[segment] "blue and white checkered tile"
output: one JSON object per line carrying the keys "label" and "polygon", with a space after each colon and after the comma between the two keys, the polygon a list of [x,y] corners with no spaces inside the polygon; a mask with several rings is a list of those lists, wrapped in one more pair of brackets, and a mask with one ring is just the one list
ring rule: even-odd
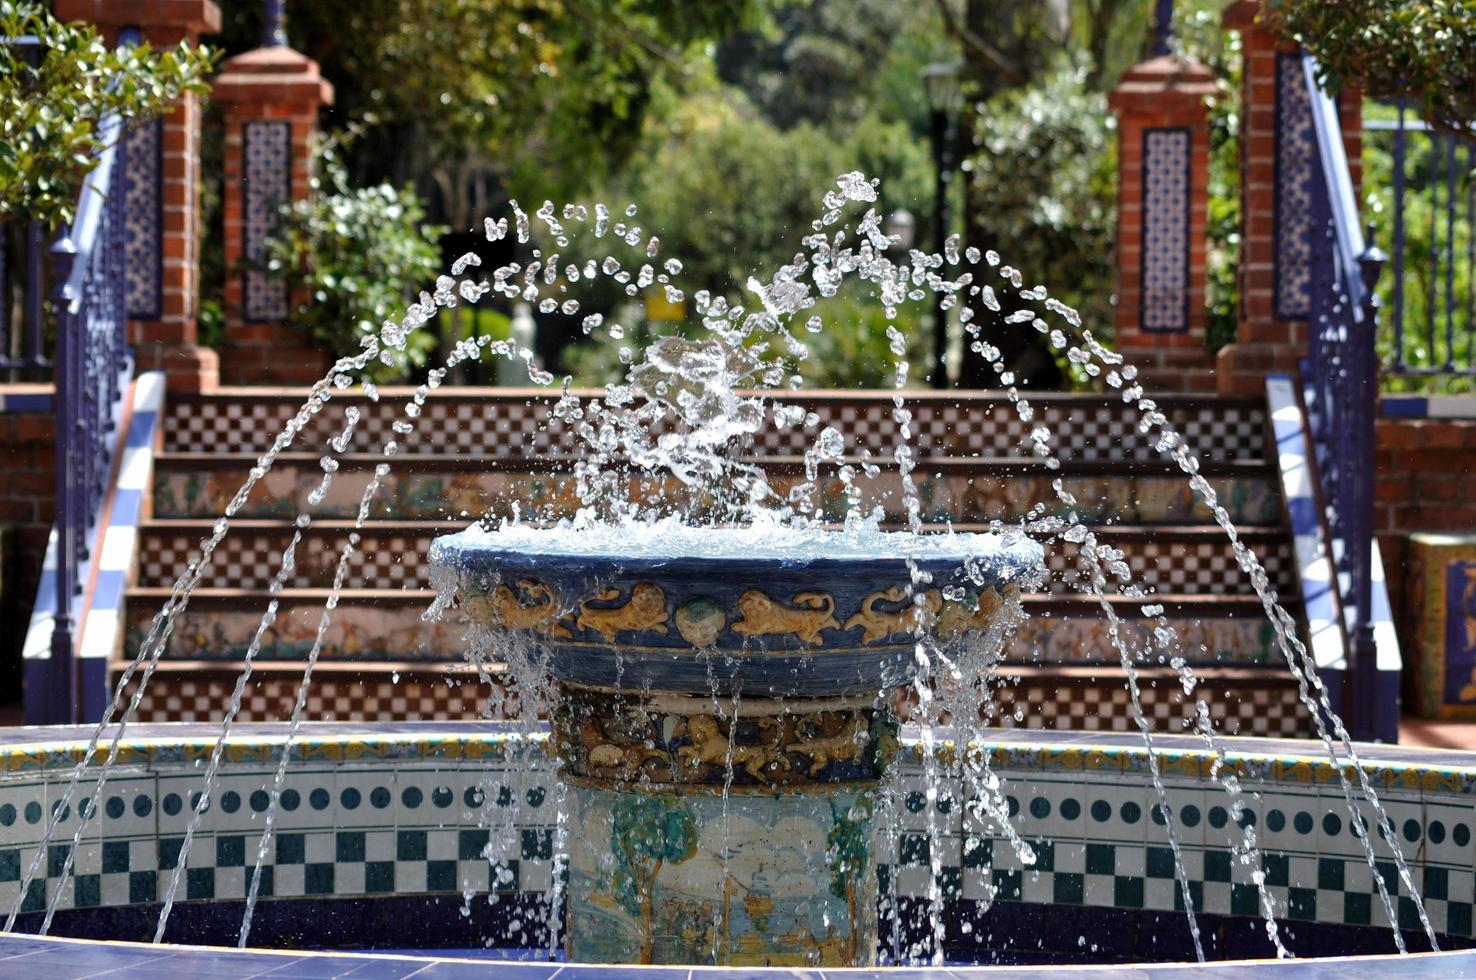
{"label": "blue and white checkered tile", "polygon": [[1271,416],[1283,496],[1291,523],[1300,586],[1308,623],[1312,654],[1319,668],[1325,670],[1345,670],[1348,660],[1344,635],[1337,622],[1333,592],[1334,580],[1330,546],[1323,533],[1323,523],[1316,504],[1316,491],[1309,462],[1312,457],[1307,440],[1305,420],[1291,378],[1285,375],[1270,375],[1267,379],[1268,410]]}
{"label": "blue and white checkered tile", "polygon": [[[114,479],[102,505],[108,521],[101,529],[101,544],[92,541],[90,567],[83,580],[95,583],[81,605],[87,611],[80,625],[78,644],[83,683],[83,716],[90,719],[101,715],[107,698],[106,663],[118,645],[122,630],[124,589],[133,564],[153,460],[153,449],[162,417],[165,377],[161,371],[141,374],[128,391],[130,420],[111,458],[117,463]],[[47,550],[35,605],[23,648],[28,685],[40,691],[48,682],[45,662],[49,659],[55,603],[56,535],[54,529]],[[27,698],[27,705],[45,705],[45,697]]]}
{"label": "blue and white checkered tile", "polygon": [[1384,418],[1431,419],[1476,419],[1476,396],[1384,396],[1380,401],[1380,413]]}
{"label": "blue and white checkered tile", "polygon": [[50,389],[43,391],[22,391],[0,392],[0,414],[36,414],[51,413],[53,406],[53,397]]}

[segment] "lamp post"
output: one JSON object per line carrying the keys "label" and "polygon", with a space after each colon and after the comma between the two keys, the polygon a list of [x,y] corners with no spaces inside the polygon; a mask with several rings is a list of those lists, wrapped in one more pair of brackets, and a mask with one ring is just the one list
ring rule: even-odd
{"label": "lamp post", "polygon": [[[934,221],[936,233],[936,250],[942,254],[948,234],[949,218],[949,192],[956,163],[954,150],[961,91],[958,65],[949,61],[928,64],[920,74],[930,115],[930,134],[935,167]],[[946,312],[943,307],[943,293],[935,295],[933,316],[934,352],[931,378],[934,389],[948,388],[947,355],[948,338]]]}
{"label": "lamp post", "polygon": [[284,0],[264,0],[263,32],[262,47],[283,46],[289,45],[284,25]]}

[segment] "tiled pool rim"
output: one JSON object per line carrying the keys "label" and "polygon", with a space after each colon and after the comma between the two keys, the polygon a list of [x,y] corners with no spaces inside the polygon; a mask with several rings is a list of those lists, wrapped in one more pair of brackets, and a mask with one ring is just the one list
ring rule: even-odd
{"label": "tiled pool rim", "polygon": [[[1144,910],[1174,908],[1174,903],[1154,905],[1153,889],[1158,886],[1161,899],[1164,882],[1153,880],[1152,868],[1147,869],[1147,901],[1144,897],[1143,857],[1120,840],[1113,845],[1102,842],[1114,839],[1108,822],[1092,827],[1090,838],[1085,832],[1110,788],[1129,796],[1140,791],[1134,787],[1146,777],[1146,755],[1141,744],[1132,736],[1090,733],[1012,731],[1000,732],[989,740],[994,749],[994,763],[1006,779],[1006,791],[1014,790],[1023,799],[1028,788],[1033,794],[1016,815],[1022,834],[1030,838],[1055,839],[1060,842],[1053,850],[1053,866],[1038,875],[1027,873],[1023,886],[1018,871],[1001,870],[1010,855],[998,856],[990,872],[982,881],[982,887],[1000,889],[1002,879],[1006,888],[1013,879],[1014,893],[992,892],[1003,906],[1008,898],[1028,905],[1032,901],[1051,904],[1052,885],[1057,899],[1066,891],[1078,905],[1113,905],[1111,885],[1116,881],[1120,899],[1124,881],[1130,894],[1136,888],[1137,903],[1131,907]],[[1475,863],[1470,828],[1476,825],[1476,753],[1469,753],[1370,745],[1359,747],[1364,763],[1381,795],[1389,800],[1396,827],[1411,823],[1420,847],[1405,846],[1418,879],[1439,880],[1441,898],[1432,896],[1429,903],[1436,920],[1436,930],[1444,935],[1451,932],[1449,926],[1458,926],[1451,935],[1462,945],[1469,945],[1471,928],[1469,923]],[[506,762],[510,751],[515,753],[526,741],[517,728],[505,723],[417,723],[358,725],[350,723],[319,723],[305,726],[294,745],[292,773],[297,766],[339,768],[352,774],[373,775],[376,769],[391,768],[406,777],[429,773],[434,778],[446,782],[454,771],[463,777],[482,773],[499,762]],[[28,859],[24,848],[25,840],[15,834],[24,832],[25,823],[14,814],[8,797],[29,787],[33,793],[38,785],[62,786],[93,731],[85,728],[58,729],[0,729],[0,793],[7,797],[0,805],[0,854],[7,849],[18,850],[17,857]],[[1315,799],[1323,789],[1339,794],[1334,770],[1326,764],[1320,743],[1282,740],[1226,739],[1224,745],[1228,764],[1248,782],[1257,782],[1263,797],[1255,811],[1270,816],[1277,797]],[[152,725],[130,727],[120,757],[121,773],[148,773],[149,780],[193,778],[198,785],[200,762],[207,758],[219,732],[206,725]],[[1194,800],[1200,803],[1197,809],[1210,813],[1212,802],[1206,794],[1219,791],[1215,785],[1204,786],[1211,758],[1199,740],[1187,737],[1160,737],[1155,740],[1170,793],[1171,805],[1194,809]],[[255,725],[239,727],[229,742],[222,777],[250,779],[270,772],[286,735],[286,725]],[[1193,858],[1190,873],[1196,888],[1197,905],[1209,915],[1235,912],[1233,908],[1219,909],[1213,898],[1221,884],[1228,895],[1233,885],[1216,877],[1206,856],[1213,850],[1204,841],[1214,817],[1201,822],[1196,821],[1198,832],[1189,828],[1186,845]],[[139,970],[143,976],[157,970],[182,975],[186,961],[161,961],[152,968],[141,962],[138,947],[127,943],[92,940],[80,947],[72,943],[64,948],[74,953],[85,948],[88,962],[117,963],[105,969]],[[354,976],[409,975],[390,963],[411,962],[417,972],[434,967],[425,977],[451,975],[439,971],[451,968],[455,957],[428,955],[423,958],[390,958],[384,962],[369,954],[351,954],[364,962],[367,973],[354,972]],[[1455,953],[1441,954],[1433,959],[1401,960],[1397,968],[1405,975],[1418,964],[1422,970],[1430,963],[1431,975],[1447,976],[1469,971],[1476,973],[1476,953]],[[68,940],[16,935],[0,937],[0,975],[8,975],[3,958],[16,955],[40,956],[50,949],[62,950]],[[910,816],[904,813],[900,860],[896,854],[878,859],[884,864],[894,860],[899,892],[908,895],[918,891],[915,872],[926,872],[926,867],[909,866],[907,841]],[[966,857],[953,852],[944,855],[943,865],[958,876],[954,888],[966,903],[970,898],[971,881],[977,898],[978,871]],[[1279,900],[1296,902],[1297,879],[1285,880],[1287,861],[1295,874],[1300,859],[1304,871],[1317,866],[1319,874],[1329,858],[1324,857],[1321,865],[1296,856],[1294,847],[1290,858],[1282,858]],[[317,957],[329,954],[296,953],[302,964],[275,975],[336,975],[331,964],[309,965]],[[1276,819],[1264,827],[1262,839],[1268,852],[1280,851],[1294,831],[1289,825],[1278,830]],[[1137,851],[1146,851],[1151,864],[1154,829],[1148,819],[1133,820],[1138,835],[1133,842]],[[1304,917],[1320,921],[1326,918],[1342,922],[1330,907],[1324,908],[1325,894],[1321,890],[1301,889],[1312,894],[1311,914]],[[525,892],[538,892],[537,854],[525,855],[531,859],[518,886]],[[155,830],[146,842],[151,852],[165,836],[163,806],[153,809]],[[208,954],[184,947],[144,947],[152,955],[194,957]],[[1363,975],[1362,965],[1367,967],[1371,977],[1375,970],[1391,968],[1386,957],[1373,956],[1360,959],[1358,973],[1341,975]],[[1075,784],[1089,787],[1076,795],[1087,802],[1087,808],[1052,793]],[[518,970],[534,970],[526,976],[540,978],[561,967],[557,964],[518,964]],[[1448,824],[1466,833],[1440,831],[1441,848],[1430,842],[1437,815]],[[110,832],[108,807],[96,823],[103,825],[98,838],[99,850]],[[8,908],[18,891],[18,882],[8,881],[8,898],[0,895],[0,903]],[[70,841],[76,822],[72,819],[65,822],[56,839]],[[1268,971],[1286,969],[1277,963],[1254,967],[1242,960],[1236,968]],[[1059,826],[1063,819],[1080,821],[1075,831],[1052,830],[1053,823]],[[217,832],[223,840],[230,838],[225,829],[209,828],[204,844],[211,845]],[[274,959],[259,971],[286,969],[289,960]],[[915,743],[911,745],[913,777],[921,776]],[[1330,852],[1347,841],[1329,839],[1318,853]],[[1100,888],[1093,899],[1093,880],[1101,884],[1104,879],[1108,887],[1104,904]],[[1334,959],[1302,961],[1307,967],[1332,966]],[[329,890],[329,898],[354,888],[343,885],[344,875],[340,871],[338,891]],[[1348,851],[1352,872],[1361,861],[1361,851]],[[107,874],[95,875],[96,868],[81,867],[82,876],[107,879]],[[1117,867],[1093,867],[1093,862],[1100,863],[1104,852],[1109,864],[1116,860]],[[958,841],[950,837],[942,845],[959,851]],[[525,775],[538,776],[537,770],[520,762]],[[67,893],[64,908],[80,897],[81,885],[76,896]],[[246,976],[259,965],[243,961]],[[1381,919],[1376,909],[1373,922],[1365,924],[1375,928]],[[540,749],[541,735],[533,738],[535,754]],[[1160,976],[1160,968],[1134,967],[1133,972],[1150,969]],[[475,967],[485,971],[490,964],[479,960]],[[549,871],[545,867],[541,871],[545,889]],[[1412,815],[1411,806],[1419,807],[1419,821]],[[1170,899],[1175,896],[1176,888],[1168,881]],[[961,833],[944,826],[944,835]],[[662,970],[659,976],[672,977],[672,970]],[[926,816],[914,812],[911,817],[926,821]],[[1380,858],[1387,858],[1387,850],[1380,845]],[[1339,870],[1339,888],[1343,885],[1344,870]],[[222,867],[211,870],[211,875],[227,870]],[[1069,818],[1064,817],[1068,808],[1076,812]],[[953,973],[971,973],[975,971],[954,969]],[[795,972],[775,969],[775,975]],[[1081,810],[1090,809],[1094,816],[1090,818]],[[160,871],[157,876],[162,879],[170,872]],[[94,975],[68,971],[66,975]],[[1117,967],[1095,967],[1110,972]],[[694,968],[701,972],[710,972],[712,968]],[[510,964],[497,963],[499,971]],[[1031,975],[1029,970],[1011,975]],[[1136,861],[1139,867],[1122,866]],[[42,960],[31,960],[31,965],[39,965]],[[583,973],[587,968],[568,968]],[[1031,877],[1045,881],[1032,884]],[[1305,814],[1298,812],[1298,825]],[[290,824],[281,833],[291,833]],[[1344,895],[1343,905],[1352,901]],[[39,826],[32,833],[39,838]],[[210,951],[209,955],[220,955],[220,951]],[[1061,970],[1059,963],[1049,970]],[[329,880],[334,878],[330,863]],[[415,780],[406,778],[406,787]],[[112,960],[110,950],[118,951]],[[106,749],[106,737],[100,745]],[[995,849],[996,856],[1005,849]],[[1073,862],[1085,865],[1078,869]],[[90,847],[93,837],[86,838]],[[1456,848],[1456,840],[1464,841]],[[106,883],[102,890],[106,899]],[[1438,873],[1433,879],[1431,869]],[[97,889],[95,880],[90,887]],[[1425,833],[1428,822],[1430,833]],[[182,887],[181,898],[186,898]]]}
{"label": "tiled pool rim", "polygon": [[1335,975],[1340,980],[1385,980],[1393,971],[1406,980],[1476,976],[1476,952],[1425,953],[1402,956],[1343,957],[1314,960],[1248,961],[1196,964],[997,966],[967,967],[891,967],[883,970],[626,966],[587,964],[510,962],[428,955],[424,956],[230,949],[218,947],[156,945],[0,934],[0,976],[45,976],[52,980],[123,980],[173,980],[190,977],[231,977],[240,980],[319,980],[342,977],[352,980],[539,980],[741,980],[871,980],[881,974],[896,980],[985,980],[1002,976],[1012,980],[1044,980],[1061,976],[1111,980],[1238,980],[1249,977],[1271,980],[1307,980]]}

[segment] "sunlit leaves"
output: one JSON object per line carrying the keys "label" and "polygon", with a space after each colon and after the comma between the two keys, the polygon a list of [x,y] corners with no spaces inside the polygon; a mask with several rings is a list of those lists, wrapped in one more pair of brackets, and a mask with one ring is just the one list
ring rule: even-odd
{"label": "sunlit leaves", "polygon": [[32,68],[20,46],[0,43],[0,213],[24,220],[35,219],[53,225],[70,219],[83,177],[95,164],[102,148],[98,126],[107,115],[118,113],[134,124],[168,109],[183,93],[205,91],[204,76],[212,69],[213,53],[184,45],[159,51],[143,46],[110,50],[89,26],[58,23],[37,4],[0,0],[0,38],[38,37],[43,52],[39,64]]}

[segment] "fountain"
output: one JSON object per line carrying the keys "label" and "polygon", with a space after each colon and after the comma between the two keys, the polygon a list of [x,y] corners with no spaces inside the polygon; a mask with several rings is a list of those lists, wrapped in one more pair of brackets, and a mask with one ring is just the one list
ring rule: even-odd
{"label": "fountain", "polygon": [[[496,670],[513,677],[499,719],[368,727],[308,721],[303,708],[337,601],[383,478],[450,367],[488,354],[523,363],[535,384],[555,382],[512,342],[463,340],[386,429],[379,463],[364,486],[287,724],[237,726],[242,694],[278,604],[265,609],[220,726],[139,727],[133,714],[181,612],[253,488],[298,436],[366,366],[445,308],[492,292],[574,315],[573,284],[606,275],[633,296],[650,287],[680,301],[680,260],[661,259],[658,239],[603,207],[519,210],[486,230],[571,251],[580,233],[606,239],[603,261],[542,253],[478,281],[448,277],[322,380],[237,491],[151,626],[97,728],[8,733],[0,744],[0,896],[11,907],[0,956],[68,956],[66,940],[18,932],[286,948],[517,947],[530,980],[567,969],[556,961],[790,967],[1172,959],[1378,952],[1470,943],[1476,880],[1469,798],[1476,757],[1355,749],[1256,557],[1241,542],[1194,455],[1122,361],[1084,330],[1076,314],[990,254],[960,246],[895,261],[875,210],[845,218],[877,197],[874,183],[855,173],[841,176],[793,263],[748,284],[752,310],[698,292],[701,339],[659,339],[600,398],[579,399],[565,387],[547,419],[575,433],[583,452],[565,465],[579,498],[573,518],[510,509],[437,541],[430,556],[439,598],[426,615],[465,622],[475,677],[502,698]],[[1080,521],[1070,486],[1052,481],[1054,500],[987,534],[923,533],[907,387],[906,337],[891,329],[898,442],[885,462],[847,452],[845,436],[783,400],[806,349],[791,325],[823,329],[812,309],[848,279],[870,288],[886,309],[940,295],[945,309],[966,294],[1047,340],[1141,414],[1140,428],[1221,523],[1262,602],[1319,741],[1231,743],[1201,713],[1191,735],[1155,734],[1139,699],[1136,664],[1176,653],[1173,636],[1127,637],[1106,594],[1154,608],[1155,596],[1133,584],[1123,557]],[[1004,639],[1042,571],[1042,542],[1076,547],[1120,663],[1140,736],[998,732],[986,727]],[[275,969],[271,954],[107,946],[108,969],[154,954],[178,969],[245,975]],[[1059,468],[1050,433],[991,346],[962,318],[1046,469]],[[767,430],[819,431],[785,475],[771,474],[742,453]],[[906,529],[881,530],[872,493],[881,462],[893,468]],[[309,501],[322,502],[361,418],[348,407]],[[410,976],[426,959],[365,959],[303,966]],[[272,591],[289,575],[309,514],[299,516]],[[818,498],[822,469],[844,487],[835,514]],[[621,331],[588,313],[585,330]],[[456,277],[481,263],[472,254],[454,264]],[[1434,967],[1472,968],[1459,952]]]}
{"label": "fountain", "polygon": [[[720,964],[857,966],[873,963],[877,942],[872,818],[877,784],[896,749],[897,721],[883,695],[914,679],[921,635],[952,644],[991,643],[996,652],[1017,609],[1021,582],[1040,574],[1040,547],[1024,540],[1008,547],[981,534],[920,538],[902,533],[744,528],[694,528],[667,523],[550,530],[476,528],[436,541],[431,564],[450,573],[460,603],[483,628],[527,631],[547,646],[554,753],[571,790],[567,948],[571,961],[682,964],[702,962],[710,951]],[[715,923],[715,930],[681,928],[694,916]]]}

